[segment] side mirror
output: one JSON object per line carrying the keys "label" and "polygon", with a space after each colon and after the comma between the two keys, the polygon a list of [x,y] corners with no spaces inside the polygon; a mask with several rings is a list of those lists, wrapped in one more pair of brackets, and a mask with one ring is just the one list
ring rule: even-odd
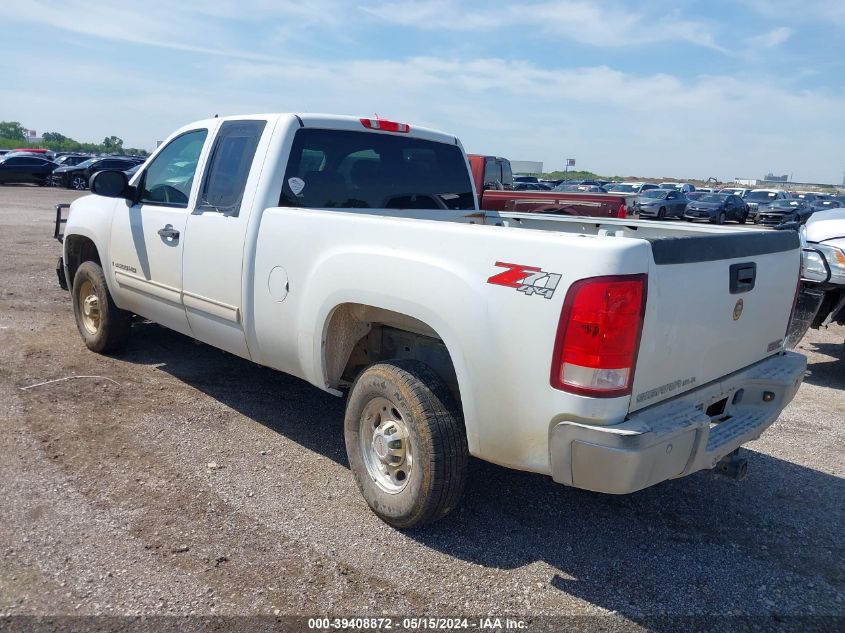
{"label": "side mirror", "polygon": [[89,186],[92,193],[106,197],[131,199],[128,190],[128,179],[126,175],[123,171],[109,170],[106,170],[95,173],[91,178]]}

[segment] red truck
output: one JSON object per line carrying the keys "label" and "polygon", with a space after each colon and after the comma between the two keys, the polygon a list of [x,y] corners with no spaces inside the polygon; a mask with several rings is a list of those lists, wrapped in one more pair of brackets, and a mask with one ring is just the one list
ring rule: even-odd
{"label": "red truck", "polygon": [[545,191],[514,191],[510,189],[514,183],[509,159],[493,156],[468,154],[472,174],[479,197],[479,206],[481,210],[601,217],[626,218],[629,214],[625,196],[616,194]]}

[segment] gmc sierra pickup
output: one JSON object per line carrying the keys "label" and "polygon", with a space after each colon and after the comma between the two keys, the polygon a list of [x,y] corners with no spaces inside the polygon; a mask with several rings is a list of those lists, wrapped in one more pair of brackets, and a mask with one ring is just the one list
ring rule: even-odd
{"label": "gmc sierra pickup", "polygon": [[348,390],[344,432],[351,471],[371,510],[394,527],[409,528],[443,516],[458,504],[471,455],[515,469],[545,473],[561,484],[608,493],[626,493],[734,460],[737,448],[760,435],[794,396],[804,376],[806,358],[784,348],[784,337],[796,293],[801,252],[798,235],[790,231],[737,231],[718,226],[666,225],[644,221],[480,211],[465,152],[455,136],[385,120],[321,115],[274,114],[217,118],[192,123],[172,134],[130,180],[123,172],[103,171],[91,178],[91,194],[71,204],[58,271],[61,282],[69,289],[79,334],[92,351],[103,353],[118,351],[129,335],[135,314],[237,355],[294,375],[338,396]]}
{"label": "gmc sierra pickup", "polygon": [[468,158],[475,187],[478,193],[480,209],[487,211],[497,211],[602,217],[624,218],[633,213],[633,202],[636,196],[627,196],[623,194],[547,191],[513,191],[513,178],[510,162],[503,157],[469,154]]}

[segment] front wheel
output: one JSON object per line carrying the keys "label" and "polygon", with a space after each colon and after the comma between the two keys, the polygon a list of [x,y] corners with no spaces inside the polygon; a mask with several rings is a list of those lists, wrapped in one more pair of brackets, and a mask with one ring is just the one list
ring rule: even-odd
{"label": "front wheel", "polygon": [[77,327],[87,347],[93,351],[100,353],[116,351],[124,345],[129,335],[131,323],[131,313],[119,309],[114,303],[108,289],[102,268],[96,262],[86,261],[79,266],[73,279],[72,300]]}
{"label": "front wheel", "polygon": [[741,213],[738,217],[738,223],[741,224],[746,224],[748,213],[747,211]]}
{"label": "front wheel", "polygon": [[413,528],[441,518],[457,506],[465,485],[468,456],[466,434],[459,408],[445,382],[425,364],[410,360],[396,360],[371,365],[356,380],[350,392],[346,409],[344,433],[350,468],[361,492],[373,512],[388,524],[401,529]]}
{"label": "front wheel", "polygon": [[87,182],[85,178],[81,176],[75,176],[70,179],[68,187],[75,190],[85,190],[87,187]]}
{"label": "front wheel", "polygon": [[717,224],[721,225],[725,224],[726,219],[726,215],[724,211],[723,211],[719,213],[717,220]]}
{"label": "front wheel", "polygon": [[666,209],[662,207],[658,210],[657,219],[662,220],[664,220],[666,216]]}

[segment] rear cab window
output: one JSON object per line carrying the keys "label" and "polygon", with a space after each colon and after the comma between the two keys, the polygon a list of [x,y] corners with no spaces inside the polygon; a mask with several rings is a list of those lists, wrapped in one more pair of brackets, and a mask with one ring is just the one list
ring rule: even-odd
{"label": "rear cab window", "polygon": [[280,206],[310,208],[344,208],[474,210],[475,206],[472,184],[463,154],[458,146],[411,137],[369,132],[307,128],[302,128],[296,132],[282,187]]}

